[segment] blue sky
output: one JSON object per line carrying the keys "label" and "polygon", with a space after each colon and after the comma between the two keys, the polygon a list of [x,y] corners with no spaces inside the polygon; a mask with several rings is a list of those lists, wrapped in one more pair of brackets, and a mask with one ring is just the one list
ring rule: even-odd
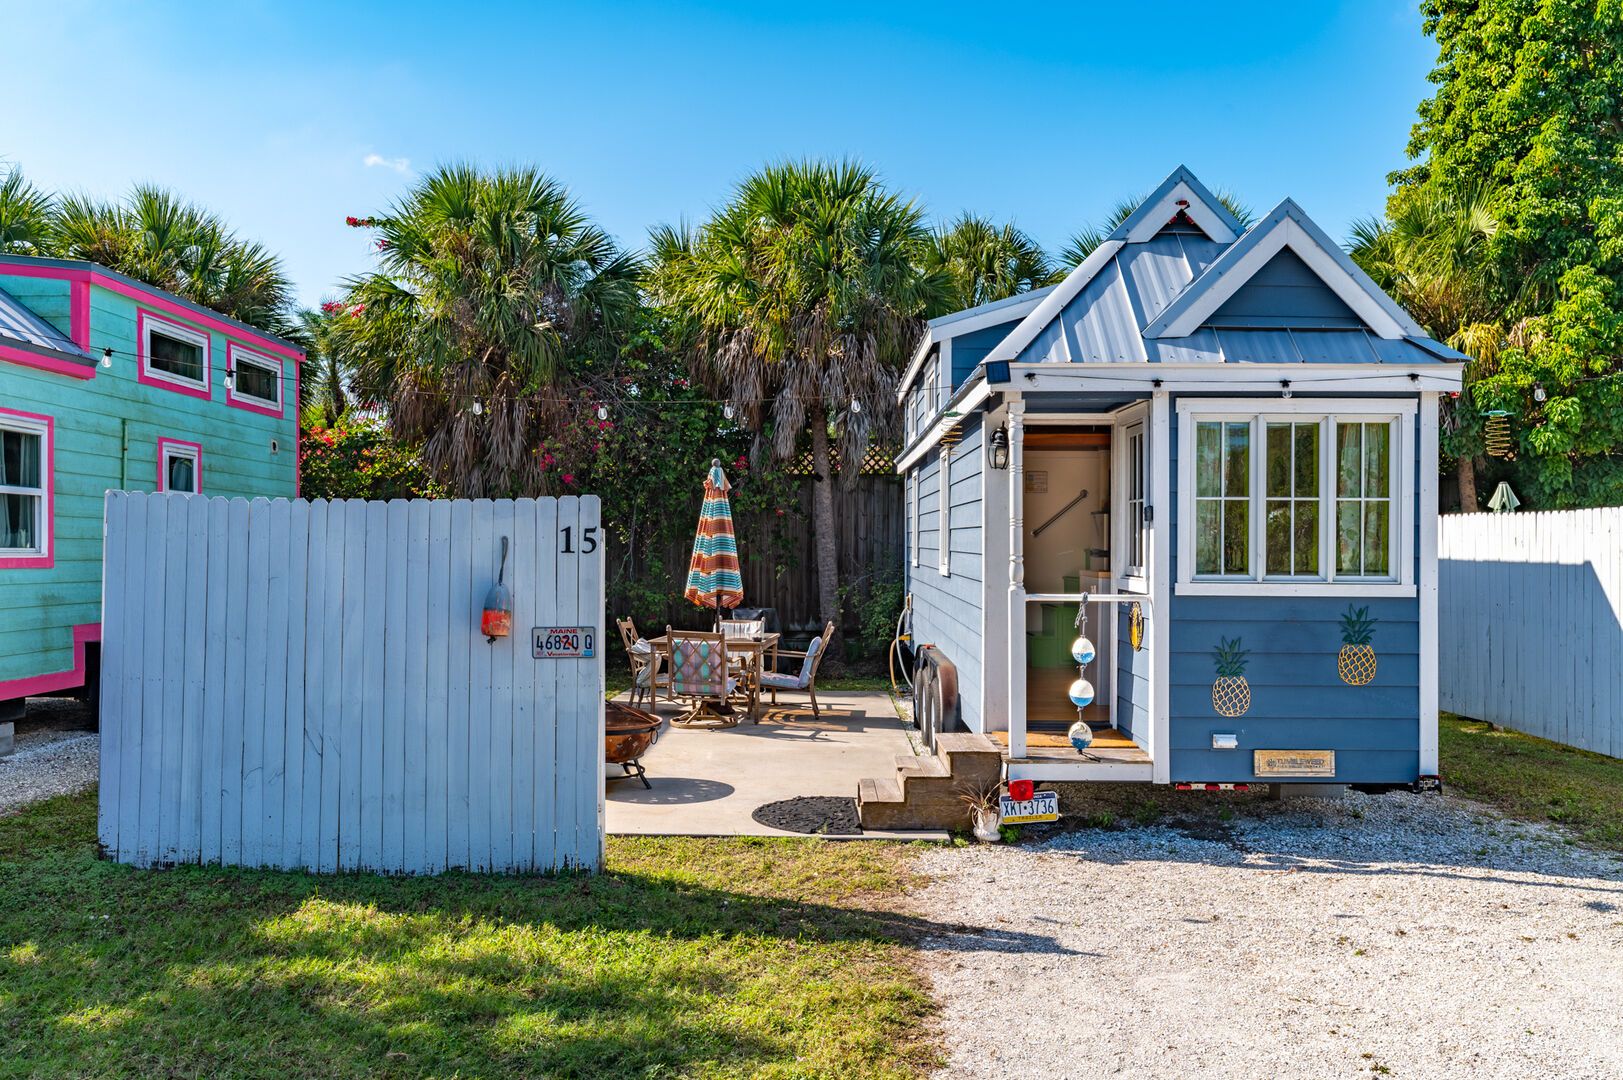
{"label": "blue sky", "polygon": [[7,106],[0,114],[0,157],[48,187],[114,196],[140,180],[173,186],[281,253],[308,304],[369,264],[365,235],[343,227],[343,216],[383,210],[417,172],[441,161],[534,162],[559,179],[623,243],[640,247],[651,223],[701,218],[753,166],[787,156],[857,156],[942,218],[966,209],[1017,222],[1054,251],[1083,223],[1102,217],[1118,196],[1147,190],[1180,162],[1263,211],[1290,194],[1334,236],[1381,207],[1435,56],[1412,0],[1198,4],[948,5],[822,4],[775,10],[767,4],[376,4],[29,4],[0,0],[8,40]]}

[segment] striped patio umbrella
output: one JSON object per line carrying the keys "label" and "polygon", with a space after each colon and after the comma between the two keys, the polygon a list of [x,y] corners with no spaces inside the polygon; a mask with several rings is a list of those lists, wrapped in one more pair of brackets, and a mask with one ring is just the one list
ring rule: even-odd
{"label": "striped patio umbrella", "polygon": [[698,606],[715,608],[719,614],[721,608],[735,608],[743,603],[742,579],[728,493],[730,486],[718,460],[714,458],[704,484],[704,499],[695,539],[684,598]]}

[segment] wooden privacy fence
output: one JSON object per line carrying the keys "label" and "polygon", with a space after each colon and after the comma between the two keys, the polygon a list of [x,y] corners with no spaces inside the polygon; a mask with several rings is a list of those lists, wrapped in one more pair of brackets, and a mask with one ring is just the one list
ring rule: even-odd
{"label": "wooden privacy fence", "polygon": [[[110,856],[139,866],[190,863],[427,873],[453,868],[512,871],[600,865],[602,849],[602,557],[598,498],[478,501],[229,501],[196,496],[109,492],[106,503],[99,834]],[[499,571],[503,536],[511,540],[504,576],[513,598],[512,636],[488,642],[479,630],[482,604]],[[587,627],[583,659],[537,658],[531,651],[568,652],[568,635],[532,635],[532,628]]]}
{"label": "wooden privacy fence", "polygon": [[[802,484],[795,502],[776,511],[736,516],[735,523],[747,607],[776,607],[782,627],[819,631],[815,544],[816,536],[812,513],[812,485]],[[900,578],[905,548],[906,499],[900,478],[893,475],[862,475],[849,485],[835,485],[835,510],[842,581],[853,582],[868,572],[889,572]],[[671,599],[665,611],[652,613],[656,623],[690,627],[704,626],[707,615],[681,600],[693,541],[690,532],[674,541],[659,553],[670,577],[665,592]],[[610,575],[641,572],[641,562],[616,545],[610,556]],[[696,523],[701,500],[696,492],[690,517]]]}
{"label": "wooden privacy fence", "polygon": [[1439,522],[1439,694],[1442,709],[1589,750],[1623,758],[1623,506],[1572,511],[1444,516]]}

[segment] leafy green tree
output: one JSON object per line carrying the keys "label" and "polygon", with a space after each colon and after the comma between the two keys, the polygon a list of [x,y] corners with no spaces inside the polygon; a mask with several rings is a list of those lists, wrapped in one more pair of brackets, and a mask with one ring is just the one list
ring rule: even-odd
{"label": "leafy green tree", "polygon": [[376,230],[380,268],[351,281],[333,338],[354,371],[353,390],[384,407],[390,429],[401,442],[422,447],[423,460],[435,480],[460,497],[532,496],[559,490],[540,447],[593,406],[589,383],[613,365],[619,336],[632,326],[640,303],[638,262],[589,219],[561,185],[529,166],[486,173],[457,164],[426,175],[384,216],[350,221]]}
{"label": "leafy green tree", "polygon": [[754,450],[786,462],[809,440],[813,472],[813,510],[820,619],[839,623],[839,574],[834,505],[833,454],[842,452],[845,476],[853,476],[871,438],[892,434],[899,420],[894,398],[896,380],[921,332],[923,315],[944,305],[951,281],[939,268],[931,269],[931,237],[919,206],[886,189],[871,170],[856,163],[803,161],[770,165],[744,180],[726,204],[697,230],[662,228],[654,231],[651,293],[673,315],[702,382],[734,404],[742,421],[759,434]]}
{"label": "leafy green tree", "polygon": [[333,425],[304,425],[300,442],[300,492],[305,499],[375,499],[444,497],[446,493],[431,480],[416,451],[395,441],[381,421],[349,414]]}
{"label": "leafy green tree", "polygon": [[[1148,194],[1118,198],[1102,223],[1086,225],[1072,236],[1062,250],[1059,260],[1060,265],[1053,276],[1057,281],[1082,263],[1111,233],[1128,219],[1141,206]],[[1254,212],[1233,193],[1224,188],[1216,193],[1217,200],[1244,225],[1249,225],[1254,218]]]}
{"label": "leafy green tree", "polygon": [[350,402],[348,388],[353,375],[344,359],[342,338],[335,330],[336,321],[344,309],[343,303],[334,301],[324,305],[321,311],[303,309],[297,314],[306,351],[305,363],[301,369],[300,408],[318,411],[321,426],[331,428],[348,412]]}
{"label": "leafy green tree", "polygon": [[1476,408],[1508,410],[1514,417],[1517,457],[1502,468],[1533,506],[1555,507],[1623,502],[1623,410],[1618,409],[1623,278],[1623,8],[1614,0],[1422,0],[1423,27],[1439,44],[1439,60],[1430,78],[1438,90],[1421,105],[1408,148],[1416,164],[1395,174],[1389,217],[1398,217],[1407,203],[1435,191],[1459,198],[1490,188],[1501,189],[1495,208],[1501,226],[1489,242],[1506,333],[1503,347],[1491,364],[1479,364],[1471,390]]}
{"label": "leafy green tree", "polygon": [[926,264],[927,269],[943,273],[951,283],[945,302],[946,311],[960,310],[1006,298],[1044,285],[1053,274],[1053,269],[1041,246],[1027,234],[1010,223],[998,226],[989,219],[966,213],[933,234]]}
{"label": "leafy green tree", "polygon": [[0,175],[0,254],[40,255],[48,249],[52,218],[55,210],[54,201],[49,195],[26,180],[20,169],[12,168]]}
{"label": "leafy green tree", "polygon": [[[1408,310],[1432,336],[1473,357],[1467,379],[1492,367],[1506,343],[1504,297],[1512,288],[1501,280],[1491,246],[1500,229],[1496,207],[1498,192],[1476,191],[1457,195],[1427,186],[1392,207],[1388,218],[1355,221],[1348,247],[1352,257],[1374,281]],[[1444,448],[1456,461],[1456,480],[1462,509],[1477,510],[1476,460],[1483,452],[1480,414],[1465,400],[1451,404]]]}

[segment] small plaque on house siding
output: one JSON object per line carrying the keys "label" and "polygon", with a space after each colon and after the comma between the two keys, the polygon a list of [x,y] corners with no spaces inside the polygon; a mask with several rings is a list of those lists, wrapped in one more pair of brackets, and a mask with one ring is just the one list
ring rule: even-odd
{"label": "small plaque on house siding", "polygon": [[1044,470],[1026,470],[1024,474],[1024,491],[1030,493],[1046,493],[1048,489],[1048,472]]}
{"label": "small plaque on house siding", "polygon": [[1257,777],[1282,778],[1333,778],[1335,774],[1335,750],[1254,750],[1254,773]]}

